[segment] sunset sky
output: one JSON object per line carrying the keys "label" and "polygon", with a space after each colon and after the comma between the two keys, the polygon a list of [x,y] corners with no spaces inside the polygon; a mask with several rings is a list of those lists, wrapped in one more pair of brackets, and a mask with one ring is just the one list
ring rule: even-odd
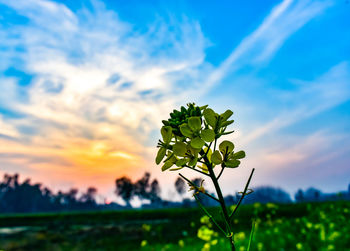
{"label": "sunset sky", "polygon": [[[233,109],[235,122],[231,128],[236,132],[225,139],[234,141],[237,149],[245,150],[247,155],[240,168],[225,171],[222,181],[225,194],[241,191],[252,168],[257,168],[251,186],[270,185],[283,188],[293,195],[297,189],[313,186],[327,192],[346,190],[350,179],[350,3],[344,0],[306,1],[156,1],[98,1],[0,0],[0,177],[5,173],[19,173],[23,179],[29,177],[35,182],[41,182],[55,191],[75,187],[84,190],[89,186],[95,186],[100,194],[114,200],[113,192],[115,179],[123,174],[138,180],[146,170],[161,182],[163,198],[174,197],[174,180],[178,177],[175,172],[162,172],[154,162],[162,119],[167,119],[171,110],[192,101],[199,105],[208,105],[218,112]],[[189,177],[199,176],[185,171]]]}

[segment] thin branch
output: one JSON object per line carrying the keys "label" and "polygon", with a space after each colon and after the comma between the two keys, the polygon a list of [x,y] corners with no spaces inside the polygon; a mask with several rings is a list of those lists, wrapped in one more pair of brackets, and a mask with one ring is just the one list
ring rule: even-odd
{"label": "thin branch", "polygon": [[232,213],[230,215],[230,219],[231,219],[237,210],[246,194],[248,187],[252,177],[255,170],[255,168],[253,168],[250,175],[245,187],[242,195],[240,199]]}
{"label": "thin branch", "polygon": [[199,162],[204,163],[200,161],[202,160],[201,159],[206,156],[207,156],[208,153],[212,144],[212,142],[210,142],[209,147],[208,145],[207,150],[204,154],[204,155],[201,156],[198,160]]}
{"label": "thin branch", "polygon": [[217,149],[216,148],[217,138],[215,138],[213,152]]}
{"label": "thin branch", "polygon": [[212,144],[212,142],[210,142],[210,143],[205,154],[206,157],[208,153]]}
{"label": "thin branch", "polygon": [[192,170],[194,170],[200,173],[209,177],[210,177],[210,175],[206,173],[194,168],[187,165],[184,166],[187,167],[191,169]]}
{"label": "thin branch", "polygon": [[[189,183],[190,185],[196,188],[197,186],[191,181],[184,176],[180,173],[179,172],[179,176]],[[220,202],[218,199],[206,192],[203,193],[204,192],[200,192],[202,193],[205,195],[218,202]]]}
{"label": "thin branch", "polygon": [[218,176],[217,175],[217,179],[218,181],[223,172],[225,168],[226,167],[222,167],[222,168]]}
{"label": "thin branch", "polygon": [[196,195],[194,195],[194,197],[196,201],[199,206],[210,219],[217,227],[217,228],[221,230],[224,235],[227,236],[227,234],[214,219],[211,215],[200,202]]}

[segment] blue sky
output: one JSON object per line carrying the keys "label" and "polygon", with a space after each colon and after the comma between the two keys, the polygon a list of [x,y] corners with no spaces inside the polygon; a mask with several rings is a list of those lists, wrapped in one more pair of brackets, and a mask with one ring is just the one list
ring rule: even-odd
{"label": "blue sky", "polygon": [[0,0],[0,173],[19,173],[57,189],[67,189],[72,186],[84,189],[94,183],[102,194],[112,196],[115,178],[125,174],[137,180],[146,170],[159,179],[166,197],[172,196],[176,173],[162,173],[153,162],[162,119],[166,119],[171,110],[192,101],[202,105],[207,104],[220,112],[230,108],[235,112],[234,135],[227,137],[248,154],[241,168],[227,172],[221,181],[227,194],[241,189],[252,167],[257,169],[252,186],[267,184],[283,188],[292,194],[299,188],[314,186],[328,192],[345,190],[350,181],[350,29],[350,4],[346,1],[223,1],[219,3],[211,1],[71,1],[26,0],[10,1]]}

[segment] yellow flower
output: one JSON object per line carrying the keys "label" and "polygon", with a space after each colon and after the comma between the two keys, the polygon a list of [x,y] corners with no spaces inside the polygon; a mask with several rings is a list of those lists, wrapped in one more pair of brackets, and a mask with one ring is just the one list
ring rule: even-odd
{"label": "yellow flower", "polygon": [[266,207],[270,209],[278,208],[278,206],[272,203],[268,203],[267,202]]}
{"label": "yellow flower", "polygon": [[189,187],[189,191],[194,191],[194,195],[198,194],[200,193],[198,192],[205,193],[205,190],[203,186],[204,180],[202,180],[200,186],[198,187],[190,183],[189,182],[190,189]]}
{"label": "yellow flower", "polygon": [[209,243],[205,243],[202,249],[202,251],[210,251],[210,244]]}
{"label": "yellow flower", "polygon": [[199,228],[197,234],[198,238],[199,238],[205,241],[210,241],[213,235],[214,235],[214,231],[205,226],[203,226]]}
{"label": "yellow flower", "polygon": [[296,246],[297,250],[302,250],[303,248],[303,247],[302,243],[297,243]]}
{"label": "yellow flower", "polygon": [[257,209],[261,207],[261,203],[257,202],[253,204],[253,206],[256,210]]}
{"label": "yellow flower", "polygon": [[205,215],[201,217],[200,222],[203,224],[209,224],[210,222],[210,218],[206,215]]}
{"label": "yellow flower", "polygon": [[234,240],[237,241],[243,241],[246,237],[244,232],[240,232],[238,233],[234,236]]}
{"label": "yellow flower", "polygon": [[179,240],[178,244],[182,249],[185,245],[185,244],[183,240]]}
{"label": "yellow flower", "polygon": [[333,241],[342,235],[338,232],[336,231],[333,232],[329,235],[328,240]]}
{"label": "yellow flower", "polygon": [[211,245],[216,245],[218,242],[218,240],[216,239],[211,241]]}
{"label": "yellow flower", "polygon": [[151,230],[151,226],[147,224],[143,224],[142,227],[143,231],[148,232]]}
{"label": "yellow flower", "polygon": [[141,247],[143,247],[147,245],[147,243],[148,245],[147,240],[142,240],[141,245]]}
{"label": "yellow flower", "polygon": [[335,250],[335,249],[334,245],[330,244],[329,244],[327,248],[327,250]]}

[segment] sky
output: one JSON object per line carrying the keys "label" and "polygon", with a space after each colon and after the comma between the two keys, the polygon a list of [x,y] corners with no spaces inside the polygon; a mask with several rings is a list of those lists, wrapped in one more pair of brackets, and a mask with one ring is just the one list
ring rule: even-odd
{"label": "sky", "polygon": [[[162,172],[154,162],[163,119],[167,119],[171,111],[190,102],[209,106],[219,113],[229,109],[233,110],[235,123],[231,127],[235,132],[224,139],[234,141],[237,150],[244,150],[247,156],[239,168],[225,171],[221,179],[224,195],[242,190],[252,168],[256,168],[251,187],[269,185],[285,189],[292,195],[300,188],[316,187],[325,192],[334,192],[347,189],[350,179],[350,4],[346,0],[304,1],[176,1],[104,1],[0,0],[0,175],[19,173],[22,178],[31,178],[33,182],[40,182],[56,191],[60,189],[66,191],[73,187],[83,190],[94,185],[101,195],[114,200],[115,179],[125,175],[136,181],[147,171],[160,182],[163,198],[177,198],[174,187],[177,172]],[[184,174],[190,177],[199,176],[186,169]],[[208,179],[206,187],[213,190]]]}

